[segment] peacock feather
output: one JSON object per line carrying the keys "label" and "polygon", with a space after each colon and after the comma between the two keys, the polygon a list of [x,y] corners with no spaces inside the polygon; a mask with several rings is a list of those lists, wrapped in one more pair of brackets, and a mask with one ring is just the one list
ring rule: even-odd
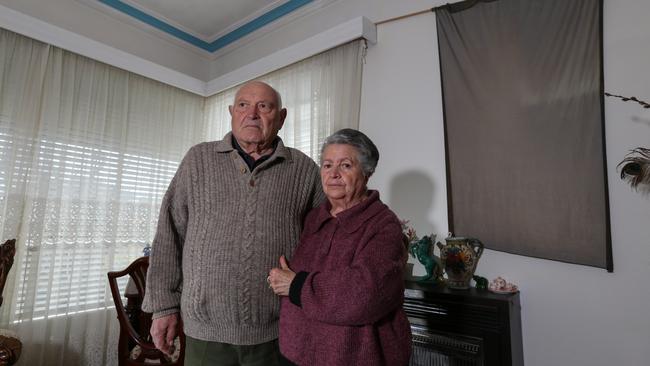
{"label": "peacock feather", "polygon": [[621,167],[620,172],[621,178],[629,183],[634,189],[645,188],[644,190],[650,190],[650,149],[640,147],[635,149],[634,149],[627,154],[623,161],[618,164],[616,168]]}

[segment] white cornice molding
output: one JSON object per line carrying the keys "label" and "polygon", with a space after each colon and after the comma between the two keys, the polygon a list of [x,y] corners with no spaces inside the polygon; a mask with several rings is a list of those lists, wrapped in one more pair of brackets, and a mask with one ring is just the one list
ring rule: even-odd
{"label": "white cornice molding", "polygon": [[55,46],[176,87],[203,96],[210,96],[233,86],[299,61],[356,39],[363,38],[372,44],[376,43],[376,25],[364,17],[358,17],[316,35],[207,82],[115,48],[48,23],[4,6],[0,4],[0,27]]}
{"label": "white cornice molding", "polygon": [[206,95],[205,82],[172,69],[163,66],[80,35],[19,12],[0,4],[0,27],[52,45],[146,77],[204,96]]}
{"label": "white cornice molding", "polygon": [[[155,37],[161,40],[182,48],[203,59],[208,61],[214,59],[214,54],[208,51],[204,50],[178,38],[170,35],[159,29],[151,26],[142,22],[141,21],[96,0],[75,0],[82,5],[89,7],[118,21],[133,27],[147,34]],[[197,36],[193,32],[187,31],[183,28],[179,27],[181,30],[185,31],[189,34]],[[178,25],[169,23],[175,27]],[[164,22],[168,21],[163,17]],[[129,5],[135,6],[129,2]]]}
{"label": "white cornice molding", "polygon": [[290,46],[221,76],[209,81],[206,86],[206,96],[212,95],[236,85],[302,60],[327,50],[356,39],[363,38],[372,44],[376,43],[376,25],[364,17],[358,17]]}
{"label": "white cornice molding", "polygon": [[250,43],[291,23],[302,17],[308,16],[314,13],[338,0],[316,0],[308,4],[287,14],[260,28],[256,31],[248,34],[236,41],[212,53],[211,58],[213,61],[240,48],[245,46]]}
{"label": "white cornice molding", "polygon": [[[204,38],[209,43],[213,42],[219,38],[239,28],[261,16],[284,4],[290,0],[271,0],[269,4],[267,4],[262,8],[255,11],[244,18],[239,20],[225,28],[218,31]],[[279,18],[284,19],[289,17],[297,11],[295,10]],[[297,9],[299,10],[305,7],[310,7],[313,3],[309,4]],[[277,21],[278,19],[274,20]]]}

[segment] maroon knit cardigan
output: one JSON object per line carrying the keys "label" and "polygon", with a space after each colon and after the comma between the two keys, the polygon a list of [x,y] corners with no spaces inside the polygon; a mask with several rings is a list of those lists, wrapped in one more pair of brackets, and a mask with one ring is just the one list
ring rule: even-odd
{"label": "maroon knit cardigan", "polygon": [[280,317],[280,350],[284,357],[300,366],[374,365],[402,366],[408,364],[411,350],[411,336],[409,323],[402,307],[404,287],[403,276],[403,248],[400,222],[392,211],[380,201],[378,191],[371,191],[366,200],[334,217],[329,212],[332,204],[325,202],[308,214],[300,242],[290,262],[290,267],[298,274],[291,285],[290,296],[282,299]]}

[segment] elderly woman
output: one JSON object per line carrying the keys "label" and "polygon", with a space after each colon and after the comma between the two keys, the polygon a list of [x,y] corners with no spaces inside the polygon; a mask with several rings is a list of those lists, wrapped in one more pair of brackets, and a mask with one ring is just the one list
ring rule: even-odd
{"label": "elderly woman", "polygon": [[357,130],[343,129],[328,137],[322,146],[320,171],[323,189],[328,199],[308,214],[300,241],[289,266],[284,257],[280,257],[280,267],[272,269],[267,280],[275,293],[281,296],[280,329],[279,344],[284,364],[304,366],[369,365],[408,365],[411,348],[410,326],[402,307],[404,286],[403,281],[403,243],[400,222],[394,213],[380,200],[378,191],[367,190],[367,181],[374,171],[379,157],[378,149],[367,136]]}

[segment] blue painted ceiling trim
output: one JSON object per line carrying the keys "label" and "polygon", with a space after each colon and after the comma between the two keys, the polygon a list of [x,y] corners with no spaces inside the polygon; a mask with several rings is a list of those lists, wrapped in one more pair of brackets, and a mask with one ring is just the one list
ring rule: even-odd
{"label": "blue painted ceiling trim", "polygon": [[210,52],[216,51],[230,44],[281,17],[313,1],[314,0],[290,0],[221,37],[210,43],[205,41],[179,29],[134,7],[119,0],[97,0],[102,3],[173,36],[197,47]]}

